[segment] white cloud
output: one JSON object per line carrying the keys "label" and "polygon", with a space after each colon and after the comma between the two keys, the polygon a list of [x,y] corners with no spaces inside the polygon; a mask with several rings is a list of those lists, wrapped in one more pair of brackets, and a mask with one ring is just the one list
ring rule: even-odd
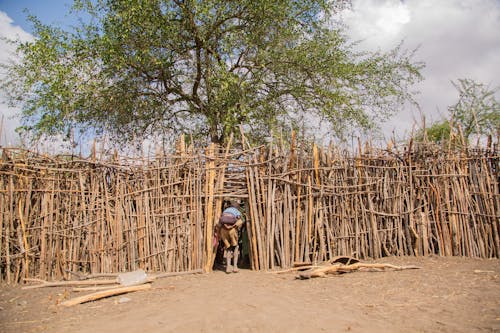
{"label": "white cloud", "polygon": [[[365,50],[388,50],[396,46],[403,39],[405,48],[412,49],[418,48],[416,59],[426,62],[426,67],[423,71],[425,80],[416,88],[421,92],[417,99],[428,122],[446,116],[447,107],[455,102],[458,96],[450,81],[466,77],[487,84],[492,88],[500,85],[499,73],[500,63],[500,3],[494,0],[412,0],[353,0],[353,10],[342,13],[348,27],[348,33],[353,39],[362,41],[359,47]],[[390,133],[394,128],[399,135],[412,129],[415,120],[420,122],[421,116],[414,110],[406,110],[394,117],[392,122],[384,125],[384,130]]]}
{"label": "white cloud", "polygon": [[[15,60],[15,46],[3,39],[27,41],[30,40],[34,37],[18,26],[13,25],[13,20],[4,12],[0,11],[0,63],[4,64]],[[0,146],[14,146],[19,144],[19,137],[15,131],[15,129],[20,125],[19,118],[15,117],[19,110],[15,108],[8,107],[5,96],[0,93]],[[5,73],[1,72],[0,75],[0,81],[4,77]]]}
{"label": "white cloud", "polygon": [[[25,31],[21,27],[12,24],[13,20],[4,12],[0,10],[0,36],[5,37],[12,39],[19,39],[24,41],[33,39],[32,35]],[[3,58],[4,53],[3,50],[1,56],[2,56],[1,60],[4,60],[6,58]]]}
{"label": "white cloud", "polygon": [[349,31],[351,36],[356,40],[365,40],[365,47],[371,49],[379,47],[383,49],[398,43],[400,39],[400,33],[405,24],[411,22],[410,13],[407,7],[398,1],[355,0],[353,3],[353,9],[344,12],[343,17],[350,27]]}

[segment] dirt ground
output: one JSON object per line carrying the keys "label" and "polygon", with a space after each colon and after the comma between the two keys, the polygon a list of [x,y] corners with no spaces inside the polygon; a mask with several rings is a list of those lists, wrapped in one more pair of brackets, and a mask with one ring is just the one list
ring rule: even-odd
{"label": "dirt ground", "polygon": [[163,278],[154,282],[151,289],[69,307],[57,306],[58,302],[81,294],[62,287],[24,290],[19,286],[0,285],[0,332],[73,332],[120,332],[334,332],[500,332],[500,260],[431,257],[423,258],[407,257],[403,258],[389,257],[375,262],[399,265],[419,265],[421,270],[373,272],[357,272],[308,280],[298,280],[295,273],[277,274],[244,270],[237,274],[226,274],[221,271],[204,274]]}

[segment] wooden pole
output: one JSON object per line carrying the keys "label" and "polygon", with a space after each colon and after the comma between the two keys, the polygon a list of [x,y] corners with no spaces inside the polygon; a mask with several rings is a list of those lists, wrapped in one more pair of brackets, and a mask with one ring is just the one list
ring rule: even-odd
{"label": "wooden pole", "polygon": [[205,260],[204,271],[209,273],[212,269],[213,255],[213,250],[214,216],[213,206],[214,202],[214,183],[216,174],[215,171],[215,146],[212,142],[207,151],[206,174],[206,187],[205,194],[206,192],[205,203],[205,250]]}
{"label": "wooden pole", "polygon": [[83,303],[100,299],[107,297],[123,294],[131,292],[140,291],[151,289],[151,284],[146,284],[142,285],[117,288],[113,288],[108,290],[101,291],[86,295],[74,298],[60,303],[59,305],[63,306],[68,307]]}

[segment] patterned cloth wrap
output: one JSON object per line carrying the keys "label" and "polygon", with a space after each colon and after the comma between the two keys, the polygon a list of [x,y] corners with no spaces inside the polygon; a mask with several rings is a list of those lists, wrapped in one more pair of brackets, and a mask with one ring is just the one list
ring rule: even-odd
{"label": "patterned cloth wrap", "polygon": [[229,207],[223,212],[218,222],[222,225],[234,225],[241,216],[241,214],[237,209],[233,207]]}

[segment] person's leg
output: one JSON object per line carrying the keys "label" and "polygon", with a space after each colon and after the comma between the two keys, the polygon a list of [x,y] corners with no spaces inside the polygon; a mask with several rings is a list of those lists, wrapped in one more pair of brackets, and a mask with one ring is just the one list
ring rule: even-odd
{"label": "person's leg", "polygon": [[238,264],[239,250],[239,245],[235,246],[233,256],[233,272],[235,273],[239,272],[239,269],[237,265]]}
{"label": "person's leg", "polygon": [[231,250],[231,248],[226,248],[224,251],[224,256],[226,259],[226,273],[231,273],[232,269],[231,262],[231,258],[233,257],[233,253]]}

